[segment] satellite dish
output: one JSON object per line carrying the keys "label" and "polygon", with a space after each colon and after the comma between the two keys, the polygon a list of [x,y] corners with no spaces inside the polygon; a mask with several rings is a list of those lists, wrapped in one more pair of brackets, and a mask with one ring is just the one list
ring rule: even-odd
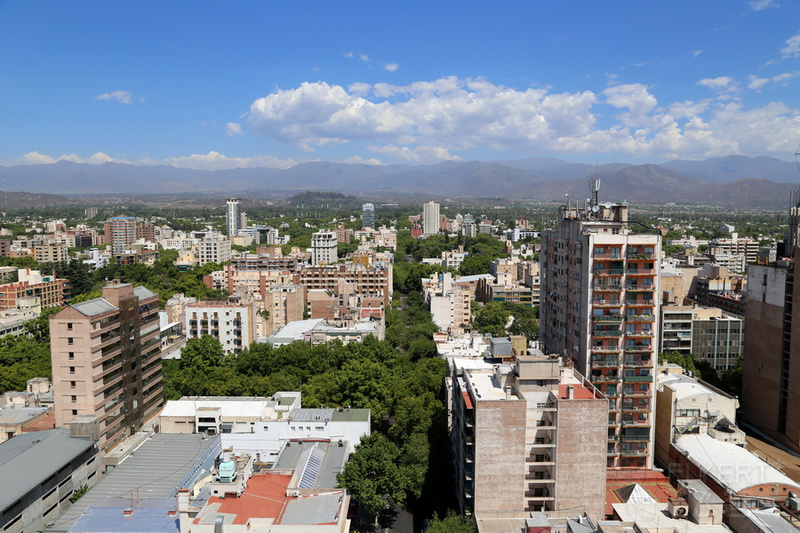
{"label": "satellite dish", "polygon": [[612,205],[612,203],[610,202],[606,202],[604,205],[605,208],[607,209],[611,209]]}
{"label": "satellite dish", "polygon": [[595,205],[591,207],[592,211],[592,212],[597,213],[599,210],[599,206]]}

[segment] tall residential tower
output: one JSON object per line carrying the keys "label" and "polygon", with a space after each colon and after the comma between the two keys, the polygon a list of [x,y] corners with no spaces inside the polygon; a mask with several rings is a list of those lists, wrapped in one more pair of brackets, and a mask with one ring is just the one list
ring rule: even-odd
{"label": "tall residential tower", "polygon": [[561,206],[559,228],[543,232],[541,255],[541,304],[540,311],[542,340],[548,352],[566,356],[578,371],[590,378],[592,382],[609,400],[607,468],[652,468],[653,460],[654,377],[657,355],[659,304],[659,281],[658,270],[661,247],[661,235],[635,234],[628,225],[628,204],[598,205],[596,201],[586,206]]}
{"label": "tall residential tower", "polygon": [[438,234],[440,227],[440,208],[439,204],[431,201],[423,205],[423,215],[422,219],[423,231],[423,235],[433,235]]}
{"label": "tall residential tower", "polygon": [[227,234],[229,238],[238,235],[238,231],[242,229],[241,220],[241,200],[238,198],[229,198],[227,201],[227,215],[226,220]]}

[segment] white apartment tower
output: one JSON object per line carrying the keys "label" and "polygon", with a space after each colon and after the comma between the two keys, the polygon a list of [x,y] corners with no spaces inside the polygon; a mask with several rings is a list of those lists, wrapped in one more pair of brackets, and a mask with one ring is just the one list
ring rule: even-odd
{"label": "white apartment tower", "polygon": [[541,337],[547,352],[565,355],[609,400],[607,467],[617,469],[632,468],[651,469],[653,464],[654,418],[654,376],[658,353],[658,333],[660,313],[658,268],[661,251],[661,235],[635,234],[628,225],[628,204],[597,204],[596,200],[587,206],[561,206],[558,229],[543,232],[541,256]]}
{"label": "white apartment tower", "polygon": [[335,264],[338,259],[338,240],[336,232],[326,231],[312,233],[312,263],[314,266]]}
{"label": "white apartment tower", "polygon": [[229,198],[227,201],[227,216],[226,218],[227,234],[229,238],[238,235],[238,231],[242,228],[241,205],[241,200],[238,198]]}
{"label": "white apartment tower", "polygon": [[433,235],[438,234],[440,226],[440,208],[439,204],[431,201],[423,205],[423,215],[422,219],[423,227],[423,235]]}

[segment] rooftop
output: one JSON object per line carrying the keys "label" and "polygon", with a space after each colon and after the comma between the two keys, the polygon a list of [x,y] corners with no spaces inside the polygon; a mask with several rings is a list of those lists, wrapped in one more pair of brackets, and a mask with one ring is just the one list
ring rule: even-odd
{"label": "rooftop", "polygon": [[18,407],[14,408],[10,407],[0,408],[0,426],[12,426],[29,422],[45,414],[49,411],[49,407]]}
{"label": "rooftop", "polygon": [[[174,498],[168,498],[138,501],[134,503],[128,498],[111,498],[95,505],[89,509],[77,520],[70,530],[70,533],[101,533],[129,531],[139,533],[163,533],[179,531],[179,522]],[[129,509],[133,509],[129,515],[124,512]]]}
{"label": "rooftop", "polygon": [[[320,451],[316,454],[322,458],[318,463],[316,473],[310,471],[307,477],[312,483],[314,489],[331,489],[338,486],[337,474],[342,471],[347,458],[348,447],[345,442],[342,446],[332,442],[313,442],[304,440],[304,442],[289,442],[281,450],[276,460],[273,468],[277,470],[305,470],[305,461],[308,453],[313,447]],[[298,472],[298,474],[305,474],[305,472]],[[296,477],[300,480],[300,475]]]}
{"label": "rooftop", "polygon": [[698,435],[685,435],[679,438],[675,444],[677,450],[688,452],[688,457],[710,475],[723,485],[736,492],[740,492],[750,487],[763,484],[782,484],[796,487],[800,491],[800,485],[778,470],[753,454],[735,444],[719,441],[705,434]]}
{"label": "rooftop", "polygon": [[278,518],[286,500],[286,491],[292,476],[267,473],[268,474],[254,475],[249,479],[245,490],[240,497],[229,497],[222,499],[215,496],[210,497],[207,504],[197,516],[194,521],[195,524],[201,524],[214,525],[217,516],[223,516],[223,524],[245,524],[252,518]]}
{"label": "rooftop", "polygon": [[70,462],[76,457],[93,447],[95,443],[88,439],[70,437],[68,429],[55,429],[32,433],[24,433],[16,436],[0,445],[0,480],[16,480],[12,483],[8,482],[0,483],[0,510],[4,510]]}
{"label": "rooftop", "polygon": [[229,418],[238,417],[262,418],[267,410],[273,408],[278,403],[271,398],[261,397],[230,397],[197,396],[193,397],[184,397],[179,400],[173,400],[167,401],[161,415],[163,417],[194,417],[197,410],[218,409],[221,417]]}
{"label": "rooftop", "polygon": [[663,503],[622,503],[613,505],[614,513],[624,522],[633,522],[641,529],[656,531],[679,531],[683,533],[690,533],[694,532],[703,533],[730,533],[729,529],[722,524],[710,525],[700,525],[686,519],[678,519],[672,518],[666,513],[667,505]]}
{"label": "rooftop", "polygon": [[64,514],[57,521],[52,531],[67,531],[91,507],[95,507],[109,498],[126,498],[137,497],[141,500],[172,498],[176,493],[178,487],[213,444],[218,444],[218,440],[204,438],[196,434],[154,434],[97,483],[94,487]]}

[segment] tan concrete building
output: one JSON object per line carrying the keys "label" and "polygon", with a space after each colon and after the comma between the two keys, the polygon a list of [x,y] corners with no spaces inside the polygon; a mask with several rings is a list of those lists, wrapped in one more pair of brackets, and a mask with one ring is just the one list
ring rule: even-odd
{"label": "tan concrete building", "polygon": [[187,304],[185,308],[184,323],[184,329],[188,339],[197,338],[208,335],[218,340],[226,353],[238,353],[247,348],[255,341],[257,308],[254,302],[240,303],[234,301],[214,300],[205,300]]}
{"label": "tan concrete building", "polygon": [[102,297],[66,307],[50,318],[50,332],[56,426],[61,427],[78,417],[87,415],[96,417],[99,428],[99,447],[105,451],[138,429],[163,406],[158,295],[143,287],[113,281],[104,287]]}
{"label": "tan concrete building", "polygon": [[62,243],[44,243],[40,244],[36,244],[33,249],[34,260],[39,263],[60,263],[69,261],[69,254],[67,245]]}
{"label": "tan concrete building", "polygon": [[559,228],[543,232],[541,256],[541,339],[547,352],[565,356],[610,399],[608,423],[608,467],[650,469],[652,465],[654,398],[653,381],[658,349],[660,313],[659,262],[661,254],[661,235],[638,234],[628,225],[628,204],[597,204],[596,199],[593,205],[569,205],[561,207]]}
{"label": "tan concrete building", "polygon": [[20,308],[20,301],[27,300],[31,297],[39,297],[42,308],[65,305],[70,300],[69,280],[58,278],[53,275],[42,275],[40,271],[25,268],[19,269],[17,282],[0,285],[0,310]]}
{"label": "tan concrete building", "polygon": [[748,330],[745,337],[741,419],[750,425],[800,452],[800,395],[800,334],[800,313],[793,311],[793,302],[800,299],[800,283],[793,282],[797,276],[798,262],[796,256],[794,260],[780,262],[777,266],[748,265],[746,322]]}
{"label": "tan concrete building", "polygon": [[492,370],[476,368],[468,363],[461,367],[458,359],[454,359],[449,383],[452,407],[451,437],[453,449],[456,491],[461,509],[477,513],[572,510],[581,505],[594,520],[604,515],[606,474],[606,441],[608,410],[608,399],[571,367],[562,367],[558,356],[517,356],[514,365],[495,365]]}

